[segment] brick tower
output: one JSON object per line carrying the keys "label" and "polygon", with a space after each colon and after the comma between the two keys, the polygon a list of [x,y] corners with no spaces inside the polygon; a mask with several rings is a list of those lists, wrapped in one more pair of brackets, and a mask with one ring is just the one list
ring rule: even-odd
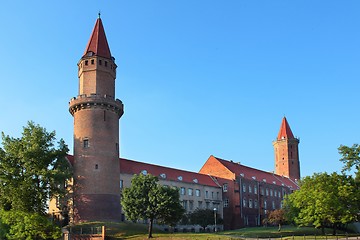
{"label": "brick tower", "polygon": [[121,221],[121,216],[120,196],[119,143],[119,120],[123,113],[123,104],[119,99],[115,99],[115,89],[116,67],[115,60],[111,55],[102,23],[102,21],[99,15],[84,53],[78,64],[79,92],[77,98],[72,98],[69,104],[69,110],[74,118],[74,191],[73,207],[74,222],[99,221]]}
{"label": "brick tower", "polygon": [[282,120],[281,126],[277,138],[273,143],[274,148],[275,152],[275,174],[281,175],[295,179],[300,179],[300,169],[299,154],[298,149],[299,139],[294,137],[294,136],[288,123],[286,118],[284,117]]}

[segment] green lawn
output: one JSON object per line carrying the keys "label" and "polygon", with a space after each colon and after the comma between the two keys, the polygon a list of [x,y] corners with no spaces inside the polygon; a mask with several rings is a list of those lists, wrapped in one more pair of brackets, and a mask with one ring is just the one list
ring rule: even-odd
{"label": "green lawn", "polygon": [[[280,233],[276,227],[263,227],[245,228],[237,230],[220,232],[215,234],[216,233],[166,233],[154,228],[153,233],[154,239],[163,239],[186,240],[194,239],[197,240],[223,240],[253,238],[282,238],[283,240],[298,239],[296,240],[304,239],[304,235],[306,235],[306,239],[325,239],[336,238],[335,236],[331,236],[332,229],[326,229],[327,236],[321,236],[321,231],[318,229],[308,227],[296,228],[298,227],[285,226]],[[105,225],[106,226],[108,239],[125,239],[138,240],[147,238],[147,225],[124,222],[120,223],[109,223],[98,222],[94,223],[89,223],[75,226],[76,228],[85,227],[83,228],[94,227]],[[342,232],[338,232],[342,237],[346,237],[346,233]]]}

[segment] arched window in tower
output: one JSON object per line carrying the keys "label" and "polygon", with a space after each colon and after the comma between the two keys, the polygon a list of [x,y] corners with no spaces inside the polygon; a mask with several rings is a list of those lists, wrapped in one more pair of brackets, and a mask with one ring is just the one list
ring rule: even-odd
{"label": "arched window in tower", "polygon": [[89,139],[85,138],[83,141],[83,147],[85,148],[89,148]]}

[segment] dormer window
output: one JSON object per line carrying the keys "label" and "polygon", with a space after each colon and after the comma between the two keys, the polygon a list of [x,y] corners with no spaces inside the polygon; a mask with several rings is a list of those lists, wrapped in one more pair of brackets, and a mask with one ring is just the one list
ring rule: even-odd
{"label": "dormer window", "polygon": [[177,178],[180,182],[181,180],[182,182],[183,178],[182,176],[178,176]]}
{"label": "dormer window", "polygon": [[164,179],[166,178],[166,174],[165,173],[161,173],[163,174],[160,174],[160,177]]}
{"label": "dormer window", "polygon": [[147,175],[147,170],[143,170],[142,169],[141,174],[146,175]]}
{"label": "dormer window", "polygon": [[195,183],[198,183],[198,179],[194,178],[196,179],[193,179],[194,184]]}

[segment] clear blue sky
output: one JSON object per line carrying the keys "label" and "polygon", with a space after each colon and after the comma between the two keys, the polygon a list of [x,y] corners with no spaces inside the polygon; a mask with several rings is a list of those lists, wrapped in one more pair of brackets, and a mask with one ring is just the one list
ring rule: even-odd
{"label": "clear blue sky", "polygon": [[210,155],[236,161],[246,165],[268,171],[274,170],[274,154],[272,144],[278,133],[282,117],[286,116],[294,134],[300,138],[300,156],[302,176],[324,171],[331,172],[341,170],[337,148],[341,144],[350,145],[360,142],[359,80],[360,76],[360,1],[300,0],[296,1],[240,0],[216,1],[207,0],[79,1],[5,1],[1,2],[0,41],[0,75],[2,100],[0,118],[0,131],[18,137],[27,121],[32,120],[50,130],[56,130],[57,137],[65,140],[72,152],[73,120],[68,111],[68,101],[78,93],[77,63],[82,55],[100,10],[111,51],[118,66],[116,85],[116,97],[122,100],[126,111],[120,121],[121,157],[193,171],[198,171]]}

